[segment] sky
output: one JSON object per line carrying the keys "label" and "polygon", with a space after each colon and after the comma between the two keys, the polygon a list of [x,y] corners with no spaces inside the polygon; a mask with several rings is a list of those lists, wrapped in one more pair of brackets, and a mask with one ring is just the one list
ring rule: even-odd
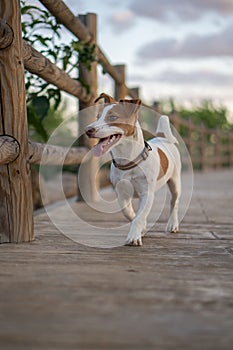
{"label": "sky", "polygon": [[[140,87],[140,96],[145,103],[149,103],[172,97],[180,103],[197,103],[203,99],[211,99],[217,104],[224,104],[233,111],[233,0],[99,0],[66,0],[64,1],[75,15],[90,12],[98,14],[98,43],[112,64],[126,64],[127,87]],[[108,78],[101,76],[99,80],[100,91],[111,92],[112,86]]]}

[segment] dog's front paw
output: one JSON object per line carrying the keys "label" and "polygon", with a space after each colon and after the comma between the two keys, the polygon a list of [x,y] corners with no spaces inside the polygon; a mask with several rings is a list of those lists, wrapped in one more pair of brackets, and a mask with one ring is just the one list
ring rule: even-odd
{"label": "dog's front paw", "polygon": [[142,246],[142,238],[127,238],[126,242],[125,243],[126,246]]}
{"label": "dog's front paw", "polygon": [[171,220],[169,220],[169,221],[166,228],[166,232],[177,233],[179,231],[179,227],[178,223],[174,222]]}
{"label": "dog's front paw", "polygon": [[147,232],[147,228],[146,227],[142,230],[141,235],[142,239],[146,234]]}

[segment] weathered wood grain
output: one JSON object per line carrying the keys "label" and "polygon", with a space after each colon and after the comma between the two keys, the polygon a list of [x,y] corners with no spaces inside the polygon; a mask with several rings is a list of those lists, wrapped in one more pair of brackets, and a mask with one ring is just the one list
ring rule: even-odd
{"label": "weathered wood grain", "polygon": [[9,25],[4,19],[0,18],[0,49],[4,49],[11,45],[12,42],[14,37],[13,32],[10,26]]}
{"label": "weathered wood grain", "polygon": [[83,160],[84,156],[88,153],[88,148],[84,147],[73,147],[71,148],[52,145],[37,143],[29,141],[29,160],[31,164],[50,165],[65,165],[80,164]]}
{"label": "weathered wood grain", "polygon": [[121,83],[118,83],[116,80],[115,83],[115,97],[114,95],[116,101],[118,101],[121,99],[122,99],[126,98],[127,94],[127,90],[125,82],[126,74],[126,66],[124,65],[115,65],[114,67],[118,74],[120,75],[121,79]]}
{"label": "weathered wood grain", "polygon": [[86,27],[72,12],[66,5],[63,1],[59,0],[40,0],[41,3],[48,9],[50,13],[56,17],[60,23],[64,25],[67,28],[77,37],[84,43],[88,43],[92,40],[92,36],[89,31]]}
{"label": "weathered wood grain", "polygon": [[20,143],[20,152],[19,156],[14,162],[0,166],[0,214],[1,218],[0,227],[0,233],[1,243],[6,241],[13,242],[29,241],[34,238],[33,229],[33,211],[30,172],[30,168],[28,158],[28,137],[26,111],[25,86],[24,77],[24,68],[22,58],[22,50],[20,4],[18,0],[9,1],[7,0],[2,0],[0,8],[0,17],[8,23],[14,34],[14,39],[11,45],[5,49],[0,50],[0,106],[0,134],[5,134],[12,135]]}
{"label": "weathered wood grain", "polygon": [[11,137],[12,136],[3,135],[5,136],[0,135],[0,165],[5,164],[7,164],[13,161],[18,157],[20,150],[20,146],[16,139]]}
{"label": "weathered wood grain", "polygon": [[66,73],[39,52],[34,48],[29,45],[24,39],[23,41],[23,59],[25,67],[28,71],[35,74],[43,79],[48,82],[56,86],[60,89],[67,92],[72,95],[82,100],[86,101],[90,100],[91,96],[87,94],[87,92],[80,82],[72,78]]}
{"label": "weathered wood grain", "polygon": [[[92,157],[89,161],[82,166],[82,171],[79,171],[78,183],[79,193],[79,199],[83,199],[82,193],[85,195],[86,200],[91,201],[95,201],[98,197],[97,191],[99,187],[99,182],[96,176],[98,172],[98,158]],[[85,127],[89,124],[94,121],[95,115],[87,110],[93,103],[93,101],[86,102],[81,100],[79,105],[81,117],[79,117],[79,142],[80,146],[84,146],[92,148],[96,141],[92,139],[88,139],[83,131]],[[79,65],[79,76],[81,80],[85,82],[90,87],[92,96],[97,96],[97,88],[98,84],[97,75],[97,62],[92,62],[90,72],[81,62]],[[97,29],[97,15],[88,13],[90,14],[84,15],[80,15],[79,19],[88,29],[92,36],[93,43],[96,43]],[[81,194],[80,189],[83,190]]]}
{"label": "weathered wood grain", "polygon": [[[184,223],[181,224],[181,232],[177,234],[164,234],[165,222],[158,222],[153,230],[145,237],[143,247],[119,247],[112,249],[93,248],[76,243],[60,232],[51,222],[46,213],[40,213],[35,218],[35,242],[17,245],[0,245],[1,270],[0,307],[0,347],[4,350],[165,350],[232,350],[233,338],[232,326],[233,316],[232,290],[233,238],[233,219],[231,210],[233,203],[233,191],[229,192],[232,182],[232,172],[219,170],[212,172],[196,174],[194,195]],[[119,213],[107,220],[106,216],[81,203],[73,203],[77,214],[82,213],[92,226],[97,227],[103,226],[108,234],[110,226],[124,224],[124,217]],[[67,218],[61,206],[52,210],[59,209],[61,218],[73,234],[81,233],[83,229]],[[184,182],[184,196],[188,188],[188,182]],[[204,216],[202,202],[210,220]],[[90,228],[82,232],[88,237],[90,233]],[[217,200],[224,204],[216,208]],[[225,215],[225,223],[221,222]]]}
{"label": "weathered wood grain", "polygon": [[225,130],[217,128],[213,129],[207,128],[204,124],[198,125],[193,122],[192,119],[186,120],[181,118],[177,112],[173,111],[170,115],[170,119],[177,131],[181,133],[182,138],[186,145],[190,155],[194,169],[203,170],[213,168],[231,167],[233,164],[233,137],[232,132]]}
{"label": "weathered wood grain", "polygon": [[[72,33],[77,37],[84,43],[89,43],[94,42],[94,37],[92,34],[79,18],[75,16],[62,0],[39,0],[58,20],[62,24]],[[96,49],[96,57],[98,61],[102,66],[104,71],[110,75],[117,84],[124,84],[126,91],[127,89],[127,94],[133,98],[135,98],[134,91],[130,89],[126,86],[124,81],[121,76],[115,68],[110,62],[106,55],[101,48],[97,44]]]}

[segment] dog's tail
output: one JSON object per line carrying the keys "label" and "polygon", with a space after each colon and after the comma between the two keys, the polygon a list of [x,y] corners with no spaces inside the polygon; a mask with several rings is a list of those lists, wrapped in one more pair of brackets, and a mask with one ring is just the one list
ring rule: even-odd
{"label": "dog's tail", "polygon": [[159,119],[157,127],[156,133],[158,136],[160,135],[166,138],[169,142],[174,144],[177,143],[178,145],[178,141],[176,138],[172,133],[168,116],[164,115],[162,115]]}

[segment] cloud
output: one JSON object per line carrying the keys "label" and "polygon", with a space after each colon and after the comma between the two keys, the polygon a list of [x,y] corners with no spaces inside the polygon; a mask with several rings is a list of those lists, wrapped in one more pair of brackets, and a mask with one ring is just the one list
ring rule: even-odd
{"label": "cloud", "polygon": [[227,74],[223,72],[211,69],[203,69],[195,69],[188,71],[184,71],[176,69],[166,69],[158,73],[148,76],[137,74],[139,75],[132,75],[129,79],[131,83],[139,82],[146,83],[150,82],[159,83],[157,82],[164,83],[174,85],[189,85],[219,87],[219,86],[230,87],[233,85],[233,74]]}
{"label": "cloud", "polygon": [[185,21],[196,20],[202,17],[207,14],[213,13],[217,14],[221,16],[233,16],[233,0],[188,0],[181,0],[177,1],[171,0],[156,0],[150,1],[149,6],[145,6],[145,2],[138,0],[133,0],[130,5],[130,10],[136,15],[154,19],[158,21],[164,21],[171,20],[172,17],[178,19]]}
{"label": "cloud", "polygon": [[116,12],[114,12],[109,19],[109,23],[111,26],[114,32],[119,34],[120,33],[125,31],[134,26],[135,22],[135,17],[132,11],[128,10],[124,10],[126,11]]}
{"label": "cloud", "polygon": [[167,69],[162,72],[154,77],[157,81],[163,81],[172,84],[201,84],[201,86],[205,85],[218,86],[233,86],[233,75],[228,74],[211,70],[204,69],[194,70],[187,72],[171,69]]}
{"label": "cloud", "polygon": [[182,40],[179,40],[173,37],[163,39],[155,40],[151,42],[144,45],[138,50],[137,55],[140,60],[140,62],[145,61],[152,61],[158,59],[176,58],[181,59],[189,59],[209,57],[216,57],[233,56],[233,23],[223,31],[216,33],[209,34],[203,36],[199,34],[192,34],[186,37]]}

